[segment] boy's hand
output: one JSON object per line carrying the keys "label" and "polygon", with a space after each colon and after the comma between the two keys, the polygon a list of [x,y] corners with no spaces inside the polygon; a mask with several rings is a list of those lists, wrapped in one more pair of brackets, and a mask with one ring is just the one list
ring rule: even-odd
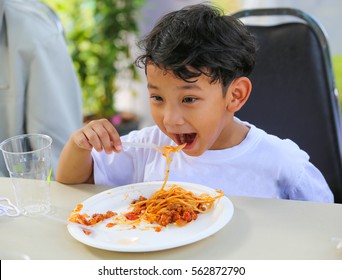
{"label": "boy's hand", "polygon": [[108,154],[112,153],[113,151],[118,152],[122,151],[122,146],[119,134],[112,124],[106,119],[98,119],[90,122],[80,129],[75,132],[72,137],[75,143],[79,148],[87,150],[91,150],[93,148],[99,152],[103,150]]}

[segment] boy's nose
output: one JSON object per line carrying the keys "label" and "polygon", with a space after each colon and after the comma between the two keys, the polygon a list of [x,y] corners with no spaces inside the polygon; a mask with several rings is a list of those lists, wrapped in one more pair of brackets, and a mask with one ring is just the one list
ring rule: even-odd
{"label": "boy's nose", "polygon": [[170,127],[183,125],[185,123],[182,112],[179,109],[175,108],[165,108],[164,111],[164,115],[163,122],[165,126],[166,127]]}

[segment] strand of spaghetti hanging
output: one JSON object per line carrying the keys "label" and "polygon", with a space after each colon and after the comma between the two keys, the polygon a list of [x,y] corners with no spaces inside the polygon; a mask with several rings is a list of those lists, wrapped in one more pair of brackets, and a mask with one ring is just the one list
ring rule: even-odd
{"label": "strand of spaghetti hanging", "polygon": [[177,152],[184,148],[186,145],[186,143],[178,146],[163,146],[163,151],[162,155],[166,157],[166,172],[163,184],[161,190],[165,190],[164,189],[168,180],[170,169],[170,165],[172,161],[170,154],[173,153]]}

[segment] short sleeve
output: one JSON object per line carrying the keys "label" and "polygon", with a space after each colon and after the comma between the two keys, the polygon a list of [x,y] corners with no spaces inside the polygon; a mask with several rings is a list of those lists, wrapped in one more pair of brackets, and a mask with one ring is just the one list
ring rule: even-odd
{"label": "short sleeve", "polygon": [[334,203],[334,197],[325,179],[322,174],[312,163],[308,161],[304,163],[298,179],[290,190],[289,194],[289,198],[295,200],[301,200],[321,202],[327,202]]}

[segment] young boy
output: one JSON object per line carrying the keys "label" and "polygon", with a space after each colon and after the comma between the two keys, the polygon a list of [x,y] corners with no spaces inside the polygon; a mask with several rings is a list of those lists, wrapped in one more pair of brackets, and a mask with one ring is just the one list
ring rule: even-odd
{"label": "young boy", "polygon": [[254,66],[255,60],[255,42],[242,23],[232,17],[222,15],[220,11],[207,5],[201,4],[187,7],[164,16],[140,44],[145,53],[136,60],[137,65],[145,67],[150,98],[150,110],[156,126],[145,128],[139,131],[134,131],[120,138],[114,127],[105,119],[93,121],[74,133],[66,145],[60,158],[57,174],[57,181],[70,184],[84,182],[116,186],[146,181],[163,181],[167,162],[161,154],[152,149],[123,148],[121,141],[134,142],[154,143],[161,146],[186,144],[182,151],[174,153],[168,180],[198,183],[222,190],[228,195],[238,195],[329,202],[333,202],[333,196],[322,174],[309,161],[309,156],[290,140],[282,140],[238,119],[234,115],[246,102],[253,87],[248,77]]}

